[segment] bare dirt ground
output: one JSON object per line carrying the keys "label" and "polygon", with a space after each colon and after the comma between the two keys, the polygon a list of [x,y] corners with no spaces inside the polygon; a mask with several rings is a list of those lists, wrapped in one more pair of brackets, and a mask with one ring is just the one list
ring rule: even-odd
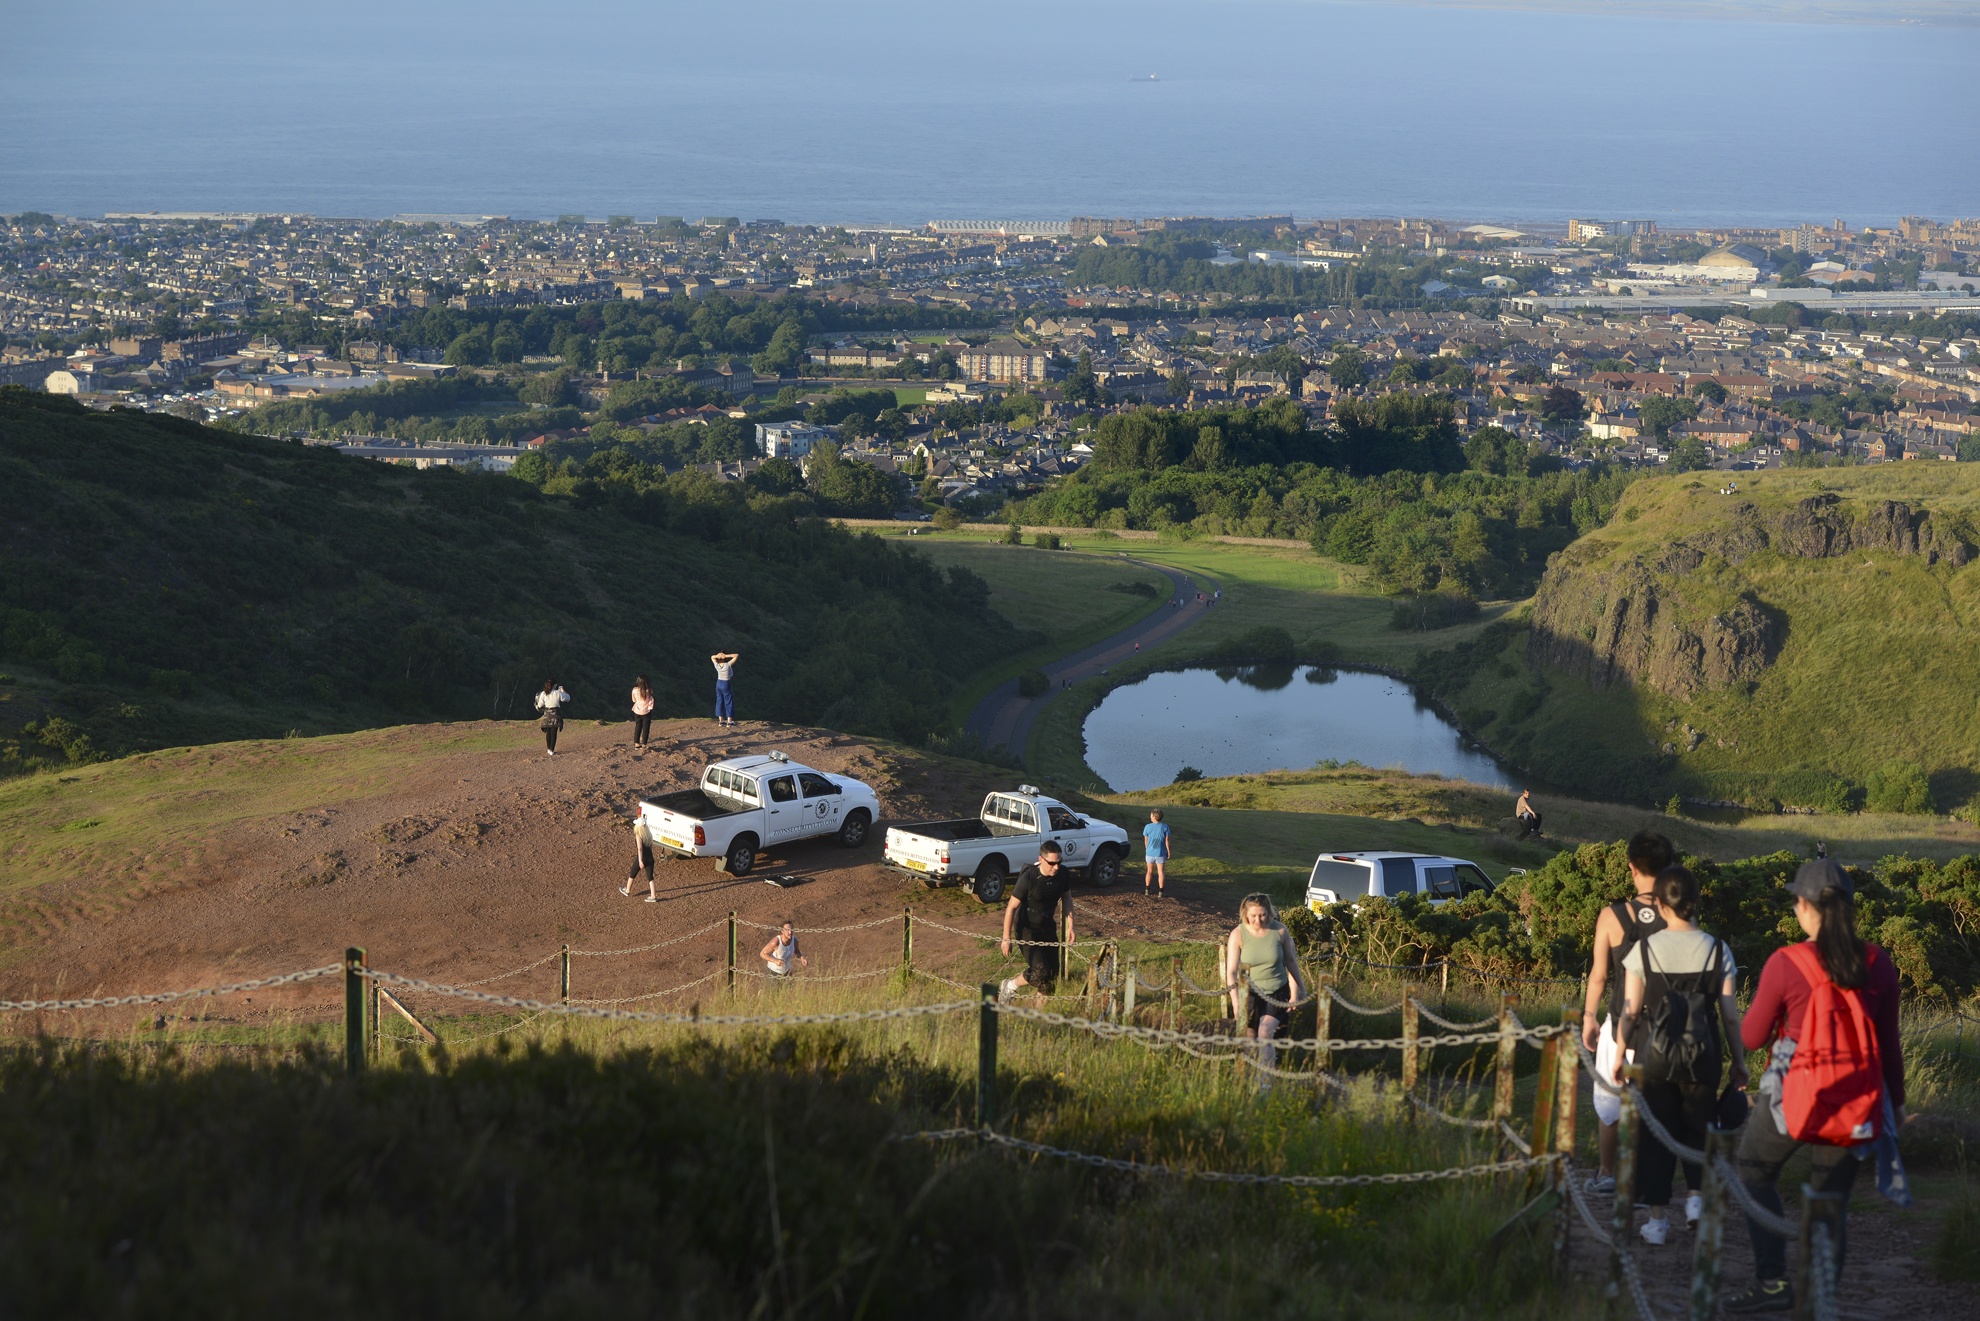
{"label": "bare dirt ground", "polygon": [[[445,983],[474,982],[547,956],[542,966],[486,987],[507,995],[555,998],[558,947],[604,952],[652,944],[724,921],[732,909],[746,922],[795,921],[801,932],[889,918],[880,926],[803,938],[814,977],[877,968],[900,960],[902,905],[952,926],[993,932],[1000,918],[960,891],[920,889],[880,866],[882,830],[850,852],[831,840],[802,841],[759,856],[756,871],[740,879],[717,872],[712,859],[659,859],[656,904],[619,894],[635,853],[629,822],[641,793],[692,786],[707,761],[777,749],[823,771],[864,779],[879,793],[885,823],[974,813],[987,789],[1009,786],[994,772],[919,757],[829,732],[758,723],[724,730],[705,720],[659,724],[645,754],[630,748],[627,724],[570,723],[551,759],[531,724],[512,723],[513,744],[436,752],[417,726],[400,732],[409,753],[385,792],[230,823],[205,838],[191,861],[106,908],[84,877],[39,886],[30,949],[0,973],[0,992],[10,998],[123,994],[215,984],[333,963],[349,945],[364,946],[372,966]],[[630,956],[573,958],[574,998],[635,996],[690,981],[726,964],[726,932],[718,927],[679,944]],[[1187,930],[1200,925],[1186,895],[1151,904],[1128,877],[1111,893],[1080,889],[1082,935]],[[253,1021],[290,1010],[332,1011],[342,991],[334,978],[204,1003],[212,1020]],[[932,967],[977,952],[969,939],[916,926],[916,962]],[[767,931],[743,927],[740,962],[751,969]],[[424,1008],[443,1014],[476,1007],[423,996]],[[803,878],[795,888],[775,889],[762,878],[786,872]],[[101,1031],[140,1011],[102,1011]]]}

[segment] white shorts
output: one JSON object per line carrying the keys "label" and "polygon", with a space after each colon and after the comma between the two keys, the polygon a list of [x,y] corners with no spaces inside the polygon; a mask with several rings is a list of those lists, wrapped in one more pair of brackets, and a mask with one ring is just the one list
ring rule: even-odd
{"label": "white shorts", "polygon": [[[1596,1064],[1593,1095],[1594,1105],[1598,1121],[1605,1126],[1613,1126],[1619,1121],[1622,1101],[1621,1093],[1610,1085],[1608,1080],[1614,1068],[1617,1054],[1617,1045],[1614,1034],[1615,1027],[1609,1015],[1605,1015],[1601,1023],[1595,1055]],[[1624,1059],[1633,1061],[1633,1051],[1626,1051]]]}

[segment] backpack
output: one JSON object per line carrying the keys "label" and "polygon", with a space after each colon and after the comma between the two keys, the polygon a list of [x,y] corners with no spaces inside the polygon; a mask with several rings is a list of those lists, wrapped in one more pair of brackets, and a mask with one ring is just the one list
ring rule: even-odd
{"label": "backpack", "polygon": [[1715,940],[1709,964],[1685,990],[1679,979],[1657,972],[1652,961],[1652,942],[1647,938],[1641,942],[1645,967],[1645,999],[1646,1029],[1635,1055],[1646,1081],[1683,1082],[1716,1086],[1722,1067],[1719,1004],[1723,979],[1723,943]]}
{"label": "backpack", "polygon": [[1877,1120],[1883,1109],[1883,1075],[1878,1037],[1859,991],[1835,986],[1812,943],[1800,943],[1782,950],[1809,983],[1810,996],[1795,1038],[1795,1049],[1782,1085],[1782,1113],[1788,1137],[1800,1142],[1845,1146],[1875,1139]]}

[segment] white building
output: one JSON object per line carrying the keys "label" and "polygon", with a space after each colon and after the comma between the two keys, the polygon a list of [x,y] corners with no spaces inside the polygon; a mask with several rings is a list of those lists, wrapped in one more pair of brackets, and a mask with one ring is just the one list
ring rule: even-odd
{"label": "white building", "polygon": [[764,458],[781,458],[795,462],[805,458],[818,442],[836,439],[836,429],[799,422],[756,424],[756,439],[758,448]]}

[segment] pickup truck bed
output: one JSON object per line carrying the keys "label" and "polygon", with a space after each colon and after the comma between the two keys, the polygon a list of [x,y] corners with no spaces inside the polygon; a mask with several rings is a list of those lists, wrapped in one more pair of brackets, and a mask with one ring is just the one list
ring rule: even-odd
{"label": "pickup truck bed", "polygon": [[903,832],[937,840],[952,841],[1023,835],[1034,833],[1020,827],[988,824],[977,817],[953,820],[911,823],[896,828]]}
{"label": "pickup truck bed", "polygon": [[656,807],[694,820],[709,821],[736,814],[740,810],[725,806],[697,787],[645,798],[644,802]]}

